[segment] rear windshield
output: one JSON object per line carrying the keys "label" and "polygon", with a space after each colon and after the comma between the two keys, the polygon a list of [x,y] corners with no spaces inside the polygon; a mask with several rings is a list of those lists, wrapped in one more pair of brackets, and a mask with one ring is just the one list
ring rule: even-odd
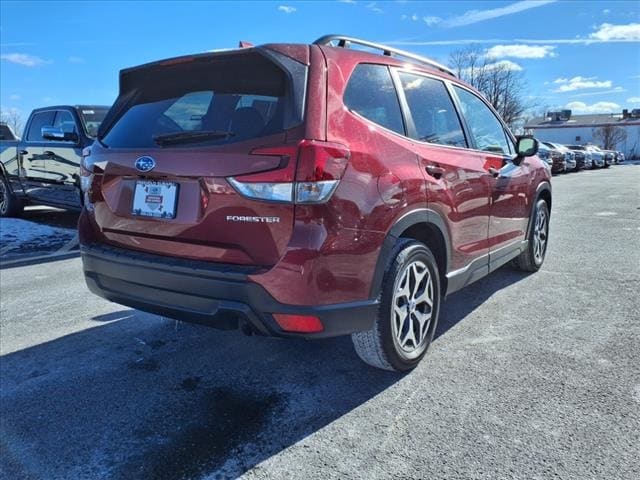
{"label": "rear windshield", "polygon": [[109,109],[101,108],[81,107],[79,110],[80,118],[86,133],[89,137],[94,138],[97,136],[98,130]]}
{"label": "rear windshield", "polygon": [[101,140],[106,146],[116,148],[164,148],[233,143],[284,131],[286,105],[289,100],[286,76],[277,66],[258,55],[246,55],[242,58],[224,61],[192,63],[162,67],[156,72],[151,71],[129,81],[131,99],[115,123]]}

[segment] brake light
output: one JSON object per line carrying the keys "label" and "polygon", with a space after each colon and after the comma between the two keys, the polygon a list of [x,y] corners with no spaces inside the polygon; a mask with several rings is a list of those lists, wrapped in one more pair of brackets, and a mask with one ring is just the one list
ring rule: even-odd
{"label": "brake light", "polygon": [[[241,194],[249,198],[280,202],[294,202],[300,204],[315,204],[327,202],[335,190],[347,167],[350,152],[344,145],[333,143],[310,140],[303,140],[296,146],[271,147],[256,149],[250,153],[261,155],[276,155],[282,158],[280,168],[266,172],[228,178],[229,183]],[[297,156],[298,160],[297,165],[290,161]]]}
{"label": "brake light", "polygon": [[300,333],[319,333],[324,331],[324,326],[318,317],[308,315],[286,314],[282,314],[274,313],[273,316],[278,324],[285,332]]}

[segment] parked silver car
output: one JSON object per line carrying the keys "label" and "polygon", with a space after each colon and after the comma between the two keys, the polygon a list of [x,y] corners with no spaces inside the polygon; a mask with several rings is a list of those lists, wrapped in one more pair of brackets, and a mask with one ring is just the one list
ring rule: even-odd
{"label": "parked silver car", "polygon": [[592,163],[592,168],[601,168],[605,167],[605,157],[603,152],[599,148],[594,145],[587,145],[586,148],[591,154],[593,165]]}
{"label": "parked silver car", "polygon": [[546,146],[550,148],[560,152],[564,155],[565,165],[565,172],[574,171],[576,170],[576,161],[574,152],[569,149],[563,145],[558,144],[550,142],[543,142]]}
{"label": "parked silver car", "polygon": [[577,164],[576,169],[589,169],[593,168],[593,164],[592,155],[590,151],[584,146],[580,145],[566,145],[567,148],[574,152]]}

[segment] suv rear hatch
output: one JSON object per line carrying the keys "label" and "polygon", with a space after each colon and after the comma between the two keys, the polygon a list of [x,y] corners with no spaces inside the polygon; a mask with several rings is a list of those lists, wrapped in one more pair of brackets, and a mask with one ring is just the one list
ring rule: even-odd
{"label": "suv rear hatch", "polygon": [[269,266],[275,264],[282,255],[292,233],[294,220],[294,204],[284,191],[269,191],[265,202],[247,198],[232,183],[234,178],[257,182],[260,176],[268,181],[270,172],[277,171],[280,180],[295,177],[298,143],[304,136],[303,119],[308,57],[295,59],[268,48],[250,48],[241,50],[177,58],[123,71],[120,78],[120,95],[101,126],[97,141],[85,154],[82,173],[90,187],[86,198],[104,242],[134,250],[193,259],[247,265]]}

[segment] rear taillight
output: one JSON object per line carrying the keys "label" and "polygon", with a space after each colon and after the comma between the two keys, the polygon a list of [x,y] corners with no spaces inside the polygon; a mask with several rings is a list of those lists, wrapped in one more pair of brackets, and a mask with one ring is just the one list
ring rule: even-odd
{"label": "rear taillight", "polygon": [[[282,157],[281,168],[267,172],[228,178],[229,183],[243,196],[254,199],[279,202],[294,202],[300,204],[315,204],[327,202],[335,190],[346,168],[350,153],[346,147],[340,144],[310,140],[303,140],[295,147],[290,146],[262,148],[253,151],[252,154],[265,155],[276,155]],[[298,161],[296,166],[291,160],[297,155]]]}

